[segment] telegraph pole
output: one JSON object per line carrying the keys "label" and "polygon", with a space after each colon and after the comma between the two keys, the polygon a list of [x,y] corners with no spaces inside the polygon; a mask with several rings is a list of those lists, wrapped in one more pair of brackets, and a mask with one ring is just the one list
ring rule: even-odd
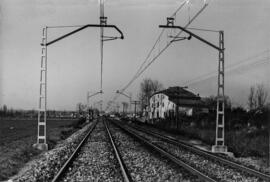
{"label": "telegraph pole", "polygon": [[133,101],[130,103],[135,105],[134,110],[134,120],[136,117],[137,111],[136,110],[136,106],[140,104],[140,101]]}
{"label": "telegraph pole", "polygon": [[[104,36],[104,27],[102,27],[102,25],[106,25],[107,23],[107,17],[104,16],[104,0],[100,0],[100,26],[101,24],[100,31],[100,48],[101,64],[100,81],[100,91],[102,94],[103,86],[103,52],[104,44],[103,46],[104,42],[103,38]],[[102,112],[102,101],[100,107],[100,112]]]}
{"label": "telegraph pole", "polygon": [[90,92],[87,92],[87,104],[88,116],[86,122],[88,123],[89,122],[90,114],[92,119],[92,114],[90,112],[90,98],[96,95],[101,94],[104,92],[100,91],[95,93],[91,95],[90,96]]}
{"label": "telegraph pole", "polygon": [[124,116],[124,112],[125,104],[126,103],[122,102],[123,110],[123,114]]}
{"label": "telegraph pole", "polygon": [[120,94],[128,98],[129,98],[130,106],[130,114],[132,112],[131,108],[132,102],[132,98],[130,93],[130,96],[129,96],[123,92],[122,92],[118,90],[117,89],[116,93]]}

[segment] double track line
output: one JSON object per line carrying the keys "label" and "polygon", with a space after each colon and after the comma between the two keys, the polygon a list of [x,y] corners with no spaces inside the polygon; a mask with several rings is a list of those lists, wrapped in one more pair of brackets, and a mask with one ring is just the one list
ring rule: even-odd
{"label": "double track line", "polygon": [[204,157],[208,158],[208,159],[216,161],[229,166],[243,172],[250,174],[259,178],[267,181],[269,180],[270,182],[270,175],[266,174],[261,172],[247,167],[239,164],[235,162],[228,160],[213,154],[209,152],[204,151],[192,146],[186,142],[177,140],[173,138],[163,135],[159,134],[159,133],[144,129],[144,128],[136,126],[135,129],[140,131],[158,138],[163,140],[169,143],[186,149]]}
{"label": "double track line", "polygon": [[204,174],[191,166],[173,155],[166,151],[160,147],[149,141],[145,138],[139,135],[130,129],[121,125],[118,123],[113,121],[113,125],[114,124],[136,139],[152,149],[168,159],[172,162],[179,166],[184,168],[188,171],[194,175],[198,176],[201,180],[209,182],[216,182],[216,180]]}

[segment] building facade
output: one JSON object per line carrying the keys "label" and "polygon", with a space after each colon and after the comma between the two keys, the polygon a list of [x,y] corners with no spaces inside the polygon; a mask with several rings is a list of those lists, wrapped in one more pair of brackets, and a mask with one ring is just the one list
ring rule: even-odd
{"label": "building facade", "polygon": [[204,105],[199,96],[181,87],[168,87],[170,88],[155,93],[150,97],[148,111],[148,117],[150,120],[153,119],[174,119],[176,118],[178,114],[183,114],[188,116],[192,116],[194,112],[200,110],[205,109]]}

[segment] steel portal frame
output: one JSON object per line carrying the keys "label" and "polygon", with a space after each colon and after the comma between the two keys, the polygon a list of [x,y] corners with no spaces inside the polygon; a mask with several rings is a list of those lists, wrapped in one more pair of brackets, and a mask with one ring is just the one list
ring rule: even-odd
{"label": "steel portal frame", "polygon": [[84,29],[92,27],[95,28],[113,28],[121,35],[118,37],[109,37],[113,40],[118,39],[124,39],[124,36],[121,30],[115,25],[107,25],[107,21],[103,21],[108,19],[105,17],[100,17],[100,24],[88,24],[81,27],[75,30],[61,36],[53,40],[48,42],[47,38],[48,36],[48,28],[51,28],[46,26],[46,27],[42,29],[42,41],[41,45],[42,53],[41,59],[40,78],[40,86],[39,95],[38,116],[38,126],[37,143],[33,146],[41,150],[48,150],[47,137],[46,129],[47,123],[47,57],[48,49],[47,51],[48,46],[53,44]]}
{"label": "steel portal frame", "polygon": [[206,40],[197,35],[183,27],[174,25],[174,19],[172,18],[167,18],[167,25],[159,25],[160,29],[161,28],[180,29],[182,31],[190,35],[188,36],[190,37],[181,37],[179,40],[179,37],[174,37],[172,41],[189,39],[187,40],[189,40],[193,37],[208,45],[217,50],[218,50],[219,54],[218,67],[218,79],[217,100],[216,121],[216,130],[215,145],[212,146],[212,152],[220,152],[225,153],[227,152],[227,148],[225,145],[225,103],[224,86],[225,72],[224,63],[225,57],[224,50],[225,52],[224,43],[224,31],[216,31],[219,32],[219,46],[217,46]]}

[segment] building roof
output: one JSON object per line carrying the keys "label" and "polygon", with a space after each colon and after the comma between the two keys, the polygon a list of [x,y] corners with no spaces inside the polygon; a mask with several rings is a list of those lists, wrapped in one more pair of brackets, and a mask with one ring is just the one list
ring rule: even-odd
{"label": "building roof", "polygon": [[183,99],[189,99],[200,100],[200,97],[189,91],[183,88],[183,87],[176,86],[174,87],[169,87],[168,89],[162,90],[153,94],[153,95],[157,94],[162,93],[166,95],[171,99],[178,99],[182,98]]}
{"label": "building roof", "polygon": [[205,105],[203,101],[201,100],[200,96],[196,95],[193,93],[183,88],[183,87],[176,86],[174,87],[170,87],[167,89],[154,93],[153,95],[162,93],[168,96],[170,101],[171,101],[177,105],[179,106],[194,107],[205,107]]}

